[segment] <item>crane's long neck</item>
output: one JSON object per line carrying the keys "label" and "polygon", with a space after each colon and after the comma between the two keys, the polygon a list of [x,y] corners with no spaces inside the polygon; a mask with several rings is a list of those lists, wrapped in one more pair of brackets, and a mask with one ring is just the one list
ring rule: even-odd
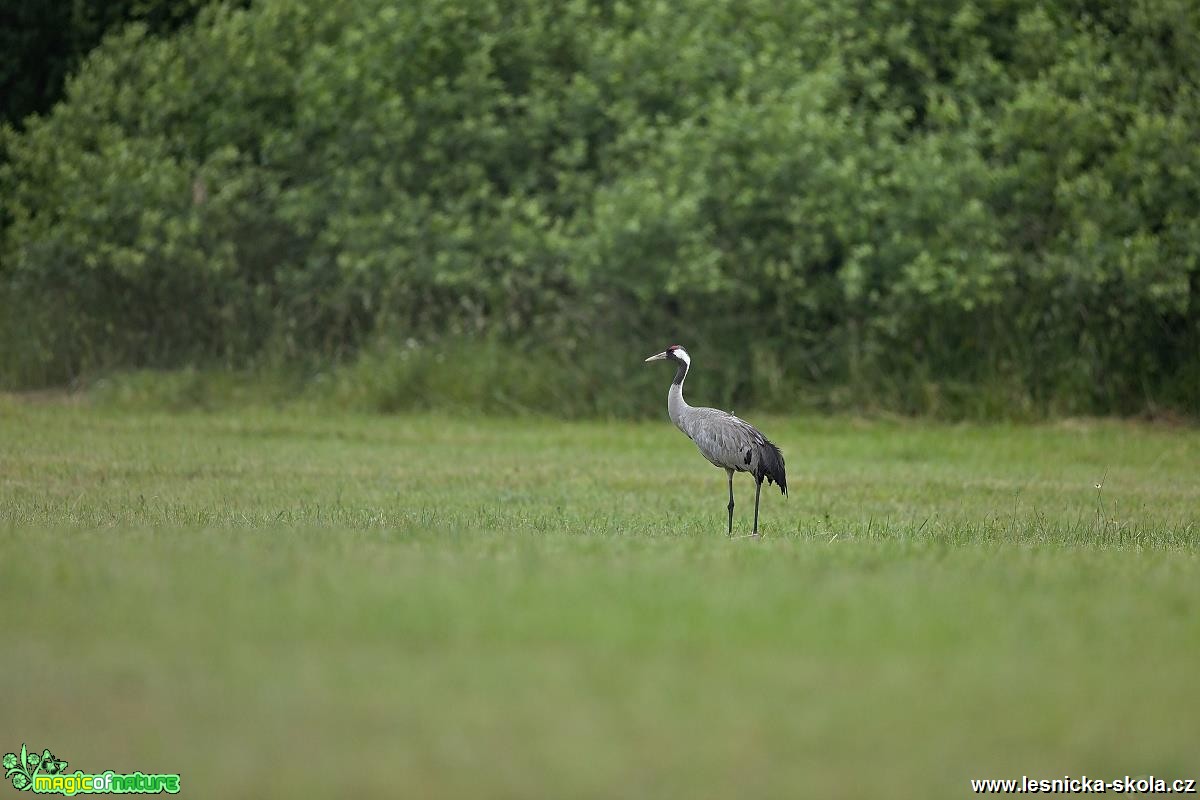
{"label": "crane's long neck", "polygon": [[669,390],[668,399],[668,407],[669,415],[673,423],[687,434],[683,421],[690,407],[683,398],[683,384],[688,372],[689,367],[688,363],[679,363],[675,377]]}

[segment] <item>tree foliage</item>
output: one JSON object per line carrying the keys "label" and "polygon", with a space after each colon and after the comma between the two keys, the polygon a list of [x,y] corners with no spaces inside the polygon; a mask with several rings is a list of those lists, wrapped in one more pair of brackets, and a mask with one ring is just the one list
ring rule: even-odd
{"label": "tree foliage", "polygon": [[798,391],[818,392],[833,403],[932,411],[984,397],[982,414],[1014,406],[1038,410],[1129,412],[1164,406],[1197,411],[1200,377],[1200,9],[1189,0],[1094,4],[1071,0],[941,4],[911,0],[834,4],[814,0],[705,2],[492,0],[406,4],[369,0],[348,4],[262,0],[244,11],[215,6],[174,36],[160,37],[135,24],[104,43],[69,83],[67,102],[4,141],[12,161],[0,177],[9,218],[1,280],[21,304],[23,380],[60,380],[88,367],[247,361],[263,351],[344,355],[374,338],[491,337],[525,346],[548,342],[574,364],[682,339],[706,358],[722,402],[784,404]]}
{"label": "tree foliage", "polygon": [[169,32],[190,21],[206,0],[106,0],[100,3],[89,3],[78,0],[7,0],[0,9],[0,119],[19,126],[29,114],[45,112],[60,99],[66,78],[106,34],[131,21],[142,22],[152,31]]}

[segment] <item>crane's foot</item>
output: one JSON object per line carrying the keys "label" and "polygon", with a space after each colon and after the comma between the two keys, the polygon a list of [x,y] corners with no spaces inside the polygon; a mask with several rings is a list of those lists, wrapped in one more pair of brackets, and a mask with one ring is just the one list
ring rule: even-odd
{"label": "crane's foot", "polygon": [[731,536],[729,537],[734,540],[741,539],[750,538],[758,540],[762,537],[757,533],[752,533],[736,536]]}

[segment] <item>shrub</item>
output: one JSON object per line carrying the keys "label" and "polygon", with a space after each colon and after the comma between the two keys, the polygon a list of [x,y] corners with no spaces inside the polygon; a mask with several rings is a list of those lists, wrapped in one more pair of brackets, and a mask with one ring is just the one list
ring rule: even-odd
{"label": "shrub", "polygon": [[[1184,0],[1101,7],[1065,0],[954,7],[904,0],[860,5],[754,0],[673,3],[510,0],[400,4],[371,0],[348,5],[262,0],[246,10],[210,7],[189,27],[165,38],[133,25],[92,53],[55,112],[3,137],[11,162],[0,177],[7,228],[0,282],[14,300],[22,354],[0,373],[10,387],[116,367],[253,364],[266,353],[281,360],[348,357],[371,342],[478,342],[493,352],[547,353],[574,389],[586,393],[591,374],[626,380],[626,360],[677,338],[704,355],[711,400],[724,404],[848,406],[945,413],[1007,414],[1200,410],[1200,211],[1194,186],[1200,170],[1200,11]],[[405,368],[406,392],[450,392]]]}

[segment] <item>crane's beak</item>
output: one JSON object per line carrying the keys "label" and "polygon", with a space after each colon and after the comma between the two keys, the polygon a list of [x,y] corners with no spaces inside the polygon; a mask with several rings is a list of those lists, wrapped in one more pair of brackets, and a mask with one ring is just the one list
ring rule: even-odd
{"label": "crane's beak", "polygon": [[644,360],[644,364],[645,363],[657,360],[662,360],[667,358],[667,352],[665,351],[658,354],[649,357]]}

